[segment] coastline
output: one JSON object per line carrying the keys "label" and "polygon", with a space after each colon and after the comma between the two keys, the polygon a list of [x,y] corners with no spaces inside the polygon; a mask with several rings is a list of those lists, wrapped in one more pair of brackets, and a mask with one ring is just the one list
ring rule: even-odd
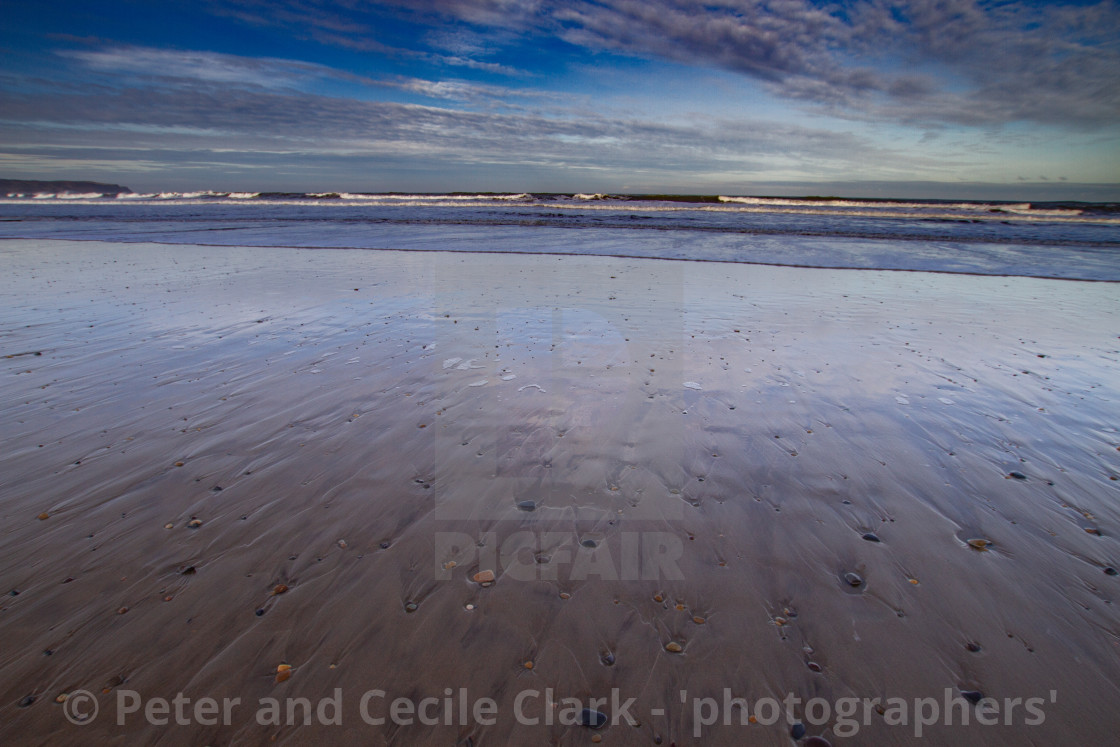
{"label": "coastline", "polygon": [[[128,687],[148,697],[323,697],[342,687],[351,710],[362,691],[442,696],[445,687],[493,697],[508,715],[517,692],[529,686],[586,699],[614,689],[636,700],[641,726],[610,725],[605,743],[687,742],[695,724],[676,692],[749,697],[938,697],[946,687],[998,697],[1046,697],[1045,724],[930,729],[930,744],[1110,739],[1119,672],[1115,656],[1117,550],[1120,403],[1114,397],[1120,286],[1014,277],[817,269],[567,255],[314,250],[6,240],[1,242],[4,357],[5,376],[0,557],[5,638],[1,735],[74,743],[118,737],[154,742],[162,732],[146,723],[69,725],[54,697],[80,687],[95,692],[108,712],[115,692]],[[527,727],[505,717],[496,724],[373,730],[350,718],[344,727],[183,726],[173,736],[196,742],[338,740],[343,730],[378,742],[590,741],[579,726]],[[627,534],[668,547],[681,577],[626,578]],[[706,731],[704,744],[787,743],[789,727],[753,725]],[[470,579],[486,558],[460,540],[490,533],[511,562],[496,557],[497,583],[484,589]],[[913,732],[875,719],[858,733],[877,744],[905,744]],[[571,577],[584,548],[609,550],[597,574]],[[295,668],[285,683],[274,680],[281,662]]]}

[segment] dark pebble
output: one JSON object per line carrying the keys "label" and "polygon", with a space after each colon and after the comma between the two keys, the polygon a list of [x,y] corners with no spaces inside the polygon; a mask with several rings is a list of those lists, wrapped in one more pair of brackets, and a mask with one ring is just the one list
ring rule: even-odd
{"label": "dark pebble", "polygon": [[873,533],[869,533],[862,534],[862,539],[868,541],[877,543],[881,541],[879,537]]}
{"label": "dark pebble", "polygon": [[386,541],[384,541],[380,543],[380,548],[383,549],[388,549],[390,546],[390,542]]}
{"label": "dark pebble", "polygon": [[815,662],[811,661],[806,664],[810,670],[818,673],[824,671],[820,664]]}
{"label": "dark pebble", "polygon": [[10,596],[14,597],[19,595],[20,593],[17,589],[14,589],[10,590],[9,595]]}
{"label": "dark pebble", "polygon": [[1027,476],[1019,471],[1013,471],[1009,473],[1009,477],[1019,480],[1026,480]]}
{"label": "dark pebble", "polygon": [[42,653],[45,656],[49,656],[53,655],[54,651],[51,649],[44,649]]}
{"label": "dark pebble", "polygon": [[1110,576],[1114,576],[1118,575],[1118,570],[1112,567],[1107,567],[1104,569],[1104,573]]}
{"label": "dark pebble", "polygon": [[979,691],[961,691],[961,696],[974,705],[978,703],[985,696]]}
{"label": "dark pebble", "polygon": [[581,545],[586,548],[593,548],[597,547],[597,543],[594,539],[588,538],[581,541]]}
{"label": "dark pebble", "polygon": [[968,642],[965,647],[970,652],[976,653],[980,651],[981,647],[978,643],[974,642]]}
{"label": "dark pebble", "polygon": [[215,486],[211,489],[212,491],[213,492],[219,492],[223,490],[224,489],[220,486]]}
{"label": "dark pebble", "polygon": [[602,712],[588,708],[584,708],[581,713],[580,723],[592,729],[601,729],[607,722],[607,716]]}
{"label": "dark pebble", "polygon": [[607,652],[601,655],[600,659],[603,664],[607,666],[612,666],[615,662],[615,658],[612,652]]}
{"label": "dark pebble", "polygon": [[265,610],[263,608],[259,608],[255,610],[255,615],[258,616],[262,616],[265,614]]}
{"label": "dark pebble", "polygon": [[22,708],[28,707],[34,703],[36,699],[35,696],[31,696],[29,695],[20,700],[18,705]]}
{"label": "dark pebble", "polygon": [[418,609],[418,605],[414,602],[410,602],[406,604],[404,608],[407,613],[412,613]]}
{"label": "dark pebble", "polygon": [[795,723],[792,727],[790,732],[791,736],[794,740],[798,740],[805,736],[806,732],[805,726],[801,723]]}
{"label": "dark pebble", "polygon": [[530,500],[525,500],[517,503],[517,508],[522,511],[528,512],[532,512],[536,510],[536,505],[534,501]]}
{"label": "dark pebble", "polygon": [[196,573],[196,568],[193,566],[189,566],[180,571],[181,575],[192,575]]}
{"label": "dark pebble", "polygon": [[859,587],[863,585],[863,579],[857,574],[853,572],[844,573],[843,580],[852,587]]}

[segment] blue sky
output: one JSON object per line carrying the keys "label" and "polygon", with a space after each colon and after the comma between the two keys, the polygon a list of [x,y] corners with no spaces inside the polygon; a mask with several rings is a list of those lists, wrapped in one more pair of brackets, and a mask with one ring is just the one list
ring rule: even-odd
{"label": "blue sky", "polygon": [[767,0],[569,0],[419,0],[380,3],[308,0],[210,0],[158,2],[5,3],[0,42],[0,177],[90,179],[126,184],[136,190],[557,191],[656,192],[1120,200],[1120,5],[1116,2],[975,2],[971,0]]}

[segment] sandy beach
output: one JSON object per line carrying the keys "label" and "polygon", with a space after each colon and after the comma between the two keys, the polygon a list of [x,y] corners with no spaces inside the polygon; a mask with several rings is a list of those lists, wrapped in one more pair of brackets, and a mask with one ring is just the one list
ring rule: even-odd
{"label": "sandy beach", "polygon": [[[573,256],[225,247],[18,240],[0,242],[0,738],[6,744],[200,744],[587,745],[790,745],[792,735],[858,745],[940,745],[1109,744],[1120,728],[1120,576],[1120,284],[1074,281]],[[152,700],[240,699],[227,723],[186,706],[185,723],[155,724],[144,709]],[[260,721],[264,699],[306,698],[314,711],[310,726]],[[726,702],[790,699],[794,717],[741,719]],[[391,716],[394,699],[436,699],[433,725]],[[916,724],[920,700],[964,699],[949,723]],[[598,730],[581,724],[584,704],[612,717],[612,692],[631,706]],[[991,726],[972,699],[998,707]],[[493,718],[473,709],[492,698]]]}

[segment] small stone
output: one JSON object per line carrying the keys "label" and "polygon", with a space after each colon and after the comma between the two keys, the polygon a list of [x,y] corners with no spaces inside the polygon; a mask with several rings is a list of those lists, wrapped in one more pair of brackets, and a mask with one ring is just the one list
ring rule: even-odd
{"label": "small stone", "polygon": [[863,585],[863,579],[857,574],[853,572],[846,572],[843,577],[844,581],[851,587],[857,588]]}
{"label": "small stone", "polygon": [[532,670],[534,667],[534,662],[530,660],[526,660],[523,664],[524,669],[528,670]]}
{"label": "small stone", "polygon": [[978,703],[984,696],[980,691],[962,690],[961,692],[961,696],[974,705]]}
{"label": "small stone", "polygon": [[1084,530],[1087,533],[1097,536],[1101,536],[1101,533],[1099,529],[1095,527],[1085,527]]}
{"label": "small stone", "polygon": [[197,573],[195,566],[191,565],[184,568],[180,571],[180,575],[193,575]]}
{"label": "small stone", "polygon": [[806,728],[802,723],[798,722],[793,725],[790,732],[791,736],[794,740],[800,740],[804,736],[806,732]]}
{"label": "small stone", "polygon": [[1020,472],[1016,471],[1012,471],[1008,473],[1008,477],[1019,480],[1026,480],[1028,479],[1026,475]]}
{"label": "small stone", "polygon": [[255,610],[255,615],[259,617],[259,616],[263,616],[265,614],[265,610],[263,608],[259,608]]}
{"label": "small stone", "polygon": [[122,606],[122,607],[118,609],[117,613],[118,615],[122,615],[128,612],[129,608],[126,606]]}
{"label": "small stone", "polygon": [[219,492],[223,490],[224,489],[220,486],[214,485],[211,489],[212,492]]}
{"label": "small stone", "polygon": [[807,667],[812,671],[818,673],[823,671],[822,665],[812,661],[807,662]]}
{"label": "small stone", "polygon": [[909,578],[908,580],[910,584],[914,585],[918,585],[919,583],[918,579],[914,578]]}
{"label": "small stone", "polygon": [[390,546],[390,542],[388,541],[384,541],[379,544],[381,549],[388,549]]}
{"label": "small stone", "polygon": [[180,461],[179,461],[175,463],[176,468],[177,467],[181,467],[184,466],[184,462]]}
{"label": "small stone", "polygon": [[972,539],[968,539],[967,544],[974,549],[980,551],[987,551],[988,547],[993,544],[990,540],[979,538]]}
{"label": "small stone", "polygon": [[1118,570],[1110,566],[1104,568],[1104,574],[1111,576],[1118,576]]}
{"label": "small stone", "polygon": [[464,609],[468,611],[472,611],[475,609],[475,605],[472,603],[467,603],[464,607]]}
{"label": "small stone", "polygon": [[862,539],[871,542],[877,543],[881,542],[880,538],[876,534],[869,532],[862,535]]}
{"label": "small stone", "polygon": [[653,597],[653,601],[660,603],[664,601],[664,598],[662,594],[658,593]]}
{"label": "small stone", "polygon": [[169,530],[174,528],[174,524],[169,522],[164,525],[164,528]]}
{"label": "small stone", "polygon": [[567,592],[560,592],[559,597],[559,598],[563,600],[567,600],[571,598],[571,594]]}
{"label": "small stone", "polygon": [[190,528],[195,529],[202,526],[203,522],[196,518],[189,520],[187,527]]}
{"label": "small stone", "polygon": [[272,595],[280,595],[286,593],[289,589],[288,585],[282,584],[277,584],[272,591]]}
{"label": "small stone", "polygon": [[287,664],[278,664],[275,680],[276,683],[281,683],[286,681],[292,676],[292,667]]}
{"label": "small stone", "polygon": [[525,500],[517,503],[517,508],[522,511],[528,512],[532,512],[536,510],[536,505],[534,501],[530,500]]}
{"label": "small stone", "polygon": [[404,609],[406,613],[410,613],[415,612],[418,608],[417,603],[413,602],[409,602],[405,604]]}
{"label": "small stone", "polygon": [[692,619],[695,624],[701,625],[706,623],[706,619],[701,616],[694,616]]}
{"label": "small stone", "polygon": [[981,647],[978,643],[969,641],[964,648],[970,652],[976,653],[980,651]]}
{"label": "small stone", "polygon": [[592,549],[596,547],[598,543],[594,539],[590,538],[585,538],[580,543],[583,547]]}
{"label": "small stone", "polygon": [[48,519],[49,518],[49,514],[47,512],[43,512],[38,515],[38,520],[43,521]]}
{"label": "small stone", "polygon": [[337,545],[342,549],[346,549],[348,545],[346,541],[341,539],[337,541]]}
{"label": "small stone", "polygon": [[475,582],[485,586],[493,583],[495,579],[495,573],[491,570],[484,570],[477,573],[472,577]]}
{"label": "small stone", "polygon": [[584,708],[581,713],[580,720],[581,724],[592,729],[601,729],[607,722],[607,717],[603,712],[588,708]]}
{"label": "small stone", "polygon": [[68,693],[63,692],[56,696],[55,701],[57,703],[64,703],[68,698]]}
{"label": "small stone", "polygon": [[613,666],[616,660],[614,654],[608,651],[600,655],[600,661],[606,666]]}
{"label": "small stone", "polygon": [[20,594],[19,590],[15,589],[13,589],[9,591],[9,596],[14,597],[19,595]]}
{"label": "small stone", "polygon": [[18,704],[19,708],[24,708],[31,705],[36,701],[36,696],[28,695],[21,699]]}
{"label": "small stone", "polygon": [[664,647],[667,652],[674,653],[680,653],[683,651],[683,647],[679,643],[675,642],[670,642]]}
{"label": "small stone", "polygon": [[595,744],[601,743],[602,739],[601,735],[598,734],[594,734],[591,739],[592,743],[597,743]]}

